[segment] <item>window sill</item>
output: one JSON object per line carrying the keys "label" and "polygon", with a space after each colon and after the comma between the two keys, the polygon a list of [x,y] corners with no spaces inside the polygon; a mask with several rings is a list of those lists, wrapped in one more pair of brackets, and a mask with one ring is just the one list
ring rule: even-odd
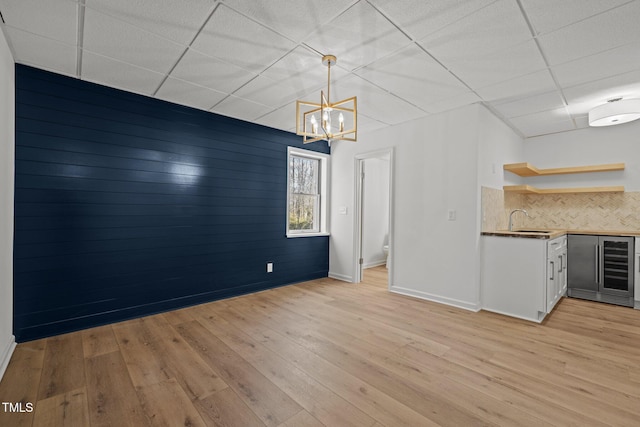
{"label": "window sill", "polygon": [[330,236],[330,233],[324,232],[321,232],[317,233],[299,233],[287,234],[286,237],[289,238],[313,237],[326,236]]}

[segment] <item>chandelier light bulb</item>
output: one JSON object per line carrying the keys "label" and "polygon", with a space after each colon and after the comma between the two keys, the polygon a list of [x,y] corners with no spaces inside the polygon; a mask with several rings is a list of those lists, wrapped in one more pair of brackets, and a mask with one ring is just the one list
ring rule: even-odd
{"label": "chandelier light bulb", "polygon": [[311,130],[312,134],[317,134],[317,121],[315,117],[315,115],[312,115],[310,119],[311,126]]}

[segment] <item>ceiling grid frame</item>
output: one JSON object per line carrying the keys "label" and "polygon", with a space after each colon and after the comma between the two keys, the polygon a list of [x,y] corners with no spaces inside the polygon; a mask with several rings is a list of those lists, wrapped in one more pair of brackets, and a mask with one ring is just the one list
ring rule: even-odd
{"label": "ceiling grid frame", "polygon": [[77,30],[77,55],[76,74],[77,78],[82,78],[82,57],[83,49],[84,27],[85,5],[85,0],[79,0],[77,4],[77,13],[78,17]]}
{"label": "ceiling grid frame", "polygon": [[575,119],[568,109],[568,103],[565,95],[550,65],[547,57],[542,47],[539,42],[537,33],[534,28],[528,15],[522,4],[522,0],[516,0],[516,1],[527,24],[531,32],[534,41],[544,61],[558,91],[561,95],[565,110],[570,116],[575,129],[577,126]]}
{"label": "ceiling grid frame", "polygon": [[213,15],[219,7],[220,3],[216,3],[216,4],[190,41],[182,53],[167,73],[156,89],[153,93],[154,98],[162,86],[163,86],[178,64],[184,57],[188,51],[195,40],[199,35],[210,20]]}
{"label": "ceiling grid frame", "polygon": [[[479,102],[524,138],[567,130],[565,125],[552,127],[547,120],[571,121],[573,130],[588,126],[585,119],[588,110],[601,103],[606,93],[624,92],[624,96],[640,98],[640,61],[624,61],[640,44],[640,32],[629,23],[640,21],[640,0],[619,0],[603,3],[593,0],[566,0],[561,4],[548,0],[458,0],[435,4],[414,0],[390,1],[374,0],[328,1],[334,7],[326,14],[309,17],[303,14],[327,7],[318,0],[300,0],[283,14],[281,0],[247,5],[236,0],[198,1],[196,9],[184,9],[184,0],[156,4],[153,0],[120,1],[92,0],[63,0],[62,7],[41,5],[34,0],[0,0],[3,32],[16,62],[107,85],[122,81],[119,88],[167,100],[161,89],[172,79],[182,80],[186,85],[171,85],[174,96],[184,87],[188,92],[177,98],[180,103],[224,115],[226,110],[233,116],[290,131],[294,126],[283,113],[291,107],[286,99],[305,91],[312,97],[316,70],[311,68],[309,58],[317,55],[319,70],[322,54],[338,54],[336,89],[349,83],[362,90],[374,90],[370,101],[406,108],[407,121],[419,114],[425,116]],[[265,41],[286,40],[285,44],[260,57],[269,61],[234,61],[233,39],[226,39],[227,49],[223,58],[193,47],[221,6],[274,36]],[[141,38],[140,61],[132,54],[139,42],[133,36],[126,55],[119,55],[116,45],[103,52],[87,49],[87,28],[102,19],[116,19]],[[326,40],[355,37],[344,45],[359,48],[358,59],[349,58],[350,52],[322,51],[331,48],[331,44],[313,42],[313,35],[339,31]],[[500,41],[493,50],[483,48],[465,61],[465,52],[474,53],[469,47],[498,40],[503,35],[516,34],[526,50],[508,49]],[[372,129],[397,123],[397,117],[389,121],[383,105],[368,105],[362,121],[371,120]],[[290,84],[281,100],[264,105],[268,91],[259,91],[268,86],[274,77],[283,90]],[[596,36],[610,38],[590,46],[579,37],[593,25],[598,25]],[[207,79],[193,67],[209,63],[208,67],[223,66],[211,75],[224,80]],[[491,35],[492,27],[478,27],[481,23],[496,22],[511,17],[517,19]],[[208,43],[236,29],[229,26],[208,35]],[[553,48],[551,59],[546,50],[554,40],[569,35],[567,42]],[[394,59],[418,68],[393,70]],[[349,19],[355,19],[352,33],[339,30]],[[593,67],[582,77],[570,77],[583,66]],[[144,59],[144,53],[153,51],[160,48],[161,57]],[[85,68],[85,60],[94,61],[92,79]],[[381,25],[369,35],[363,35],[367,24]],[[120,74],[102,81],[95,76],[112,72]],[[287,22],[297,16],[304,18],[289,29]],[[534,42],[539,59],[535,60],[533,42],[525,46],[523,36]],[[490,67],[508,67],[490,77]],[[87,8],[95,12],[90,23],[85,19]],[[577,51],[561,57],[561,53],[574,45]],[[457,45],[463,48],[457,58],[451,49]],[[204,23],[197,11],[209,11]],[[204,108],[208,94],[213,94],[209,108]],[[190,50],[203,56],[186,58]],[[108,45],[108,34],[103,34],[101,44]],[[75,47],[68,32],[75,29]],[[235,69],[244,71],[236,77],[230,74]],[[104,65],[106,71],[96,74],[99,65]],[[143,88],[157,83],[150,93]],[[484,88],[478,84],[499,81]],[[197,87],[213,91],[197,93]],[[287,65],[293,67],[290,73],[283,71]],[[370,46],[361,49],[358,40]],[[252,112],[241,114],[243,106]],[[74,50],[73,66],[68,63]],[[435,42],[437,53],[429,46]],[[153,6],[153,14],[144,11]],[[144,84],[145,72],[150,78]],[[162,50],[166,43],[172,48]]]}

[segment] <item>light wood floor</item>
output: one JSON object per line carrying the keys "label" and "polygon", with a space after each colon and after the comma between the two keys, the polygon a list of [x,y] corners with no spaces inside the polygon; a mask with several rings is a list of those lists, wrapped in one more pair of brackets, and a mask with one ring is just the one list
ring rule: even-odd
{"label": "light wood floor", "polygon": [[367,271],[364,284],[356,285],[324,279],[19,345],[0,385],[0,402],[34,402],[35,412],[9,415],[0,409],[0,426],[136,426],[156,425],[179,426],[428,426],[513,425],[640,426],[640,311],[573,299],[563,299],[542,326],[485,312],[475,313],[389,293],[386,289],[386,272],[383,267]]}

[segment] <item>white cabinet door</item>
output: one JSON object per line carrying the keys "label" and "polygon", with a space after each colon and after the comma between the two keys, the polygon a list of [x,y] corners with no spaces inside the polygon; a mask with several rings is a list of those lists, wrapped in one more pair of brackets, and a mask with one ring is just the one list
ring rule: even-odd
{"label": "white cabinet door", "polygon": [[559,298],[566,295],[567,287],[568,283],[567,264],[567,248],[566,243],[561,252],[562,277],[560,284],[559,293]]}
{"label": "white cabinet door", "polygon": [[546,314],[547,301],[546,296],[547,246],[548,240],[528,238],[489,236],[482,236],[481,300],[483,309],[536,322],[541,322]]}
{"label": "white cabinet door", "polygon": [[557,271],[558,257],[552,256],[548,258],[547,262],[546,281],[547,279],[546,294],[546,298],[547,302],[546,311],[547,313],[551,312],[557,301],[558,289],[558,279],[559,279]]}
{"label": "white cabinet door", "polygon": [[566,236],[551,240],[547,246],[547,284],[546,288],[547,314],[551,311],[563,295],[566,290],[567,281],[566,266],[566,245],[567,241]]}
{"label": "white cabinet door", "polygon": [[540,323],[557,303],[566,287],[566,236],[550,240],[510,237],[482,236],[481,299],[483,309]]}

